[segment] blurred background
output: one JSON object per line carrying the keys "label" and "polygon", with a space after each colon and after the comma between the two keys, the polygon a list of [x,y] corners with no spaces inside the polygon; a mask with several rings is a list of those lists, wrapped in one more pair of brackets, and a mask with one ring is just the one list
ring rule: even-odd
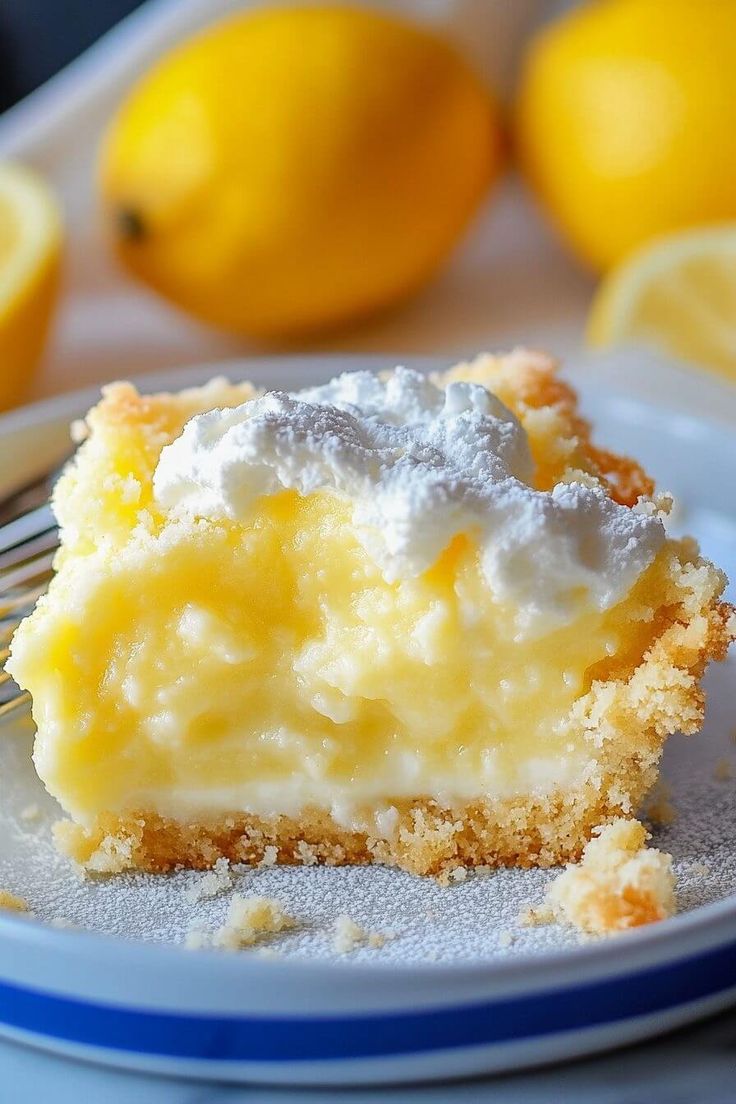
{"label": "blurred background", "polygon": [[[82,53],[106,32],[143,4],[146,0],[96,0],[92,4],[87,0],[66,0],[62,6],[53,0],[4,0],[0,13],[0,41],[2,45],[2,67],[0,71],[0,110],[4,110],[30,93]],[[515,7],[523,9],[521,17],[523,26],[535,14],[544,15],[543,8],[551,14],[565,7],[565,0],[538,0],[530,4],[523,0],[502,0],[507,13],[501,12],[500,18],[504,23]],[[421,15],[421,8],[425,7],[428,18],[434,18],[442,6],[449,10],[449,6],[436,0],[422,0],[413,6],[417,15]],[[492,7],[495,0],[478,0],[473,4],[463,4],[469,19],[476,20],[483,7]],[[493,43],[479,46],[488,58],[493,56]],[[387,6],[399,11],[405,6],[398,1]],[[473,34],[468,26],[468,41],[472,42]],[[495,53],[503,66],[502,51]],[[505,65],[504,76],[510,72],[510,65]],[[493,23],[500,17],[494,13]]]}
{"label": "blurred background", "polygon": [[736,0],[370,0],[364,3],[250,3],[246,0],[66,0],[4,0],[0,22],[0,405],[142,372],[245,354],[281,351],[363,351],[460,355],[524,342],[574,357],[583,348],[653,347],[720,379],[736,379]]}
{"label": "blurred background", "polygon": [[142,0],[98,0],[93,5],[84,0],[67,0],[63,6],[50,0],[8,0],[0,11],[0,42],[2,50],[0,72],[0,110],[5,110],[37,88],[94,43],[98,38],[141,4]]}

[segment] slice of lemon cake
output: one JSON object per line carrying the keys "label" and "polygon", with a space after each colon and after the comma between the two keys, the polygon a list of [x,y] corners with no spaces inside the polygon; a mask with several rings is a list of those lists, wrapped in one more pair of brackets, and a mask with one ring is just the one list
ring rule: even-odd
{"label": "slice of lemon cake", "polygon": [[401,367],[381,376],[359,371],[298,393],[267,392],[219,381],[178,395],[141,396],[130,384],[113,384],[85,421],[84,442],[57,487],[54,503],[63,536],[54,580],[13,640],[10,670],[33,695],[37,773],[71,818],[57,831],[61,847],[91,869],[207,867],[223,856],[238,862],[389,862],[420,873],[482,863],[549,864],[577,857],[595,825],[633,810],[654,781],[664,740],[673,730],[697,731],[705,704],[699,682],[709,658],[723,658],[733,627],[730,608],[720,601],[725,576],[700,557],[694,542],[668,538],[650,481],[637,464],[593,447],[573,394],[543,355],[518,350],[507,356],[484,356],[431,379]]}

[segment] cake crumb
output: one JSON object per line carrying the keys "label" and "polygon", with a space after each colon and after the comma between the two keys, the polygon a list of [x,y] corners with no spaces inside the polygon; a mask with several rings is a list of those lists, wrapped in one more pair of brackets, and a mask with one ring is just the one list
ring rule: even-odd
{"label": "cake crumb", "polygon": [[185,890],[185,896],[190,902],[195,903],[205,899],[214,897],[232,887],[233,879],[228,858],[220,857],[215,863],[211,871],[204,874],[196,883]]}
{"label": "cake crumb", "polygon": [[340,914],[335,920],[332,946],[335,952],[341,954],[349,953],[364,944],[374,949],[380,949],[390,937],[389,934],[369,932],[356,923],[348,914]]}
{"label": "cake crumb", "polygon": [[295,919],[286,913],[279,902],[271,898],[255,896],[246,898],[235,894],[230,904],[224,925],[210,933],[197,928],[190,930],[185,937],[185,945],[187,949],[201,949],[207,947],[228,950],[235,950],[252,946],[265,936],[276,934],[293,929],[296,925]]}
{"label": "cake crumb", "polygon": [[35,803],[32,803],[25,806],[20,812],[20,819],[27,822],[36,820],[40,817],[41,813],[39,805]]}
{"label": "cake crumb", "polygon": [[460,865],[452,867],[445,866],[436,877],[437,882],[441,887],[446,888],[452,884],[457,884],[466,880],[468,873],[467,867]]}
{"label": "cake crumb", "polygon": [[710,868],[704,863],[700,861],[696,861],[690,866],[688,873],[695,876],[706,876],[710,874]]}
{"label": "cake crumb", "polygon": [[677,812],[671,800],[671,790],[667,783],[660,779],[653,788],[650,794],[645,811],[646,818],[654,825],[665,827],[670,825],[676,820]]}
{"label": "cake crumb", "polygon": [[296,847],[296,854],[303,866],[313,866],[318,864],[318,857],[314,847],[309,844],[304,840],[300,840]]}
{"label": "cake crumb", "polygon": [[554,922],[555,916],[553,911],[549,904],[544,903],[537,906],[530,906],[520,915],[519,920],[521,925],[527,927],[541,926]]}
{"label": "cake crumb", "polygon": [[30,907],[27,901],[23,898],[5,890],[0,889],[0,910],[30,913]]}
{"label": "cake crumb", "polygon": [[594,837],[585,847],[581,861],[577,864],[569,864],[547,890],[546,903],[557,921],[570,924],[584,932],[598,934],[620,931],[657,921],[673,915],[676,910],[672,856],[645,845],[650,835],[639,821],[619,818],[594,830]]}
{"label": "cake crumb", "polygon": [[236,949],[253,945],[262,937],[293,929],[296,925],[294,918],[287,914],[280,903],[274,899],[256,896],[247,898],[235,895],[230,905],[225,924],[213,934],[213,946],[229,949]]}
{"label": "cake crumb", "polygon": [[714,779],[718,781],[730,781],[733,777],[733,769],[731,764],[726,758],[721,758],[716,762],[713,773]]}
{"label": "cake crumb", "polygon": [[264,850],[263,856],[258,864],[259,868],[267,868],[272,867],[277,864],[278,856],[278,848],[273,845],[267,845]]}
{"label": "cake crumb", "polygon": [[49,919],[49,926],[59,929],[75,929],[79,926],[72,921],[64,917],[56,916]]}

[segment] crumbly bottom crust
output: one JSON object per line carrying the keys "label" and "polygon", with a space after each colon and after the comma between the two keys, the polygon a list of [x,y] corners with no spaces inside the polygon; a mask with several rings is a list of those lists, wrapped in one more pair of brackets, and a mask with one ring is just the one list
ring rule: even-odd
{"label": "crumbly bottom crust", "polygon": [[456,867],[497,866],[545,867],[578,859],[594,828],[622,815],[629,815],[656,779],[656,763],[637,764],[635,776],[627,778],[626,798],[612,799],[611,793],[621,795],[620,778],[605,780],[600,788],[591,786],[546,797],[525,797],[478,802],[454,809],[444,808],[427,799],[393,803],[399,816],[390,840],[340,826],[327,811],[312,809],[297,818],[282,816],[269,819],[238,813],[207,820],[182,822],[145,811],[123,816],[104,814],[91,829],[66,820],[57,824],[55,834],[58,848],[90,872],[115,873],[129,868],[159,873],[176,868],[208,869],[221,857],[236,863],[265,864],[337,865],[379,863],[396,866],[413,873],[439,875]]}

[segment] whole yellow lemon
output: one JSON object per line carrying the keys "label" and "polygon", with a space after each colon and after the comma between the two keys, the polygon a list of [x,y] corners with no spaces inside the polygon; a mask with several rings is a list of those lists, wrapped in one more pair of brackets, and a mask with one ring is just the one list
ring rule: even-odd
{"label": "whole yellow lemon", "polygon": [[426,281],[450,250],[500,166],[498,113],[490,94],[451,46],[416,26],[361,8],[338,5],[269,8],[227,19],[177,47],[140,81],[111,125],[100,159],[103,203],[122,260],[140,278],[186,310],[207,321],[245,334],[268,337],[314,330],[345,322],[396,302]]}
{"label": "whole yellow lemon", "polygon": [[652,236],[694,224],[736,218],[736,0],[599,0],[581,7],[543,29],[530,46],[523,69],[518,105],[517,133],[521,159],[544,204],[578,255],[597,268],[606,268]]}

